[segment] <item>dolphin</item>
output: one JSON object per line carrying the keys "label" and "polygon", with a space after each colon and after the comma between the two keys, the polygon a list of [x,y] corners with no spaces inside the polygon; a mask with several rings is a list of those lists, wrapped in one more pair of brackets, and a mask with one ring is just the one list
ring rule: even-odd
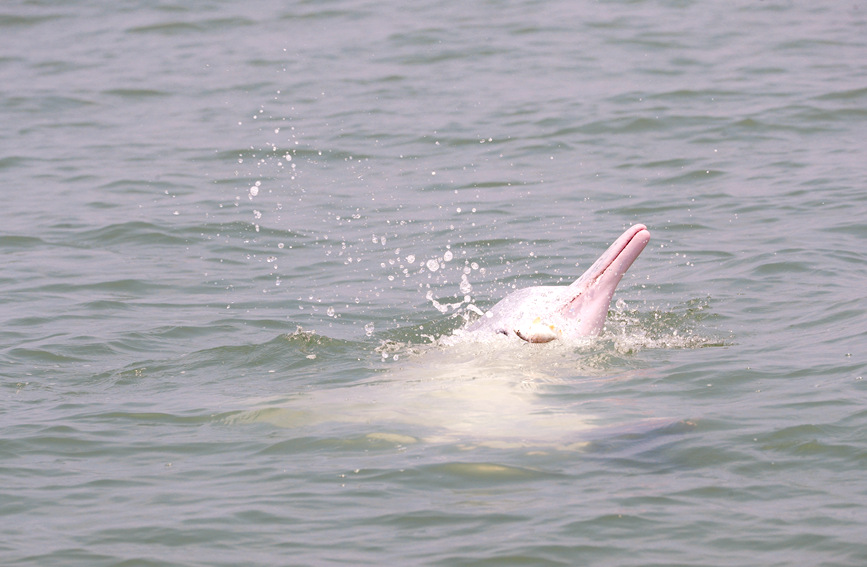
{"label": "dolphin", "polygon": [[544,343],[560,338],[574,338],[596,335],[602,330],[613,294],[623,276],[649,242],[650,233],[644,224],[636,224],[624,232],[596,261],[581,277],[568,286],[536,286],[518,290],[503,299],[466,328],[467,333],[492,333],[518,337],[530,343]]}

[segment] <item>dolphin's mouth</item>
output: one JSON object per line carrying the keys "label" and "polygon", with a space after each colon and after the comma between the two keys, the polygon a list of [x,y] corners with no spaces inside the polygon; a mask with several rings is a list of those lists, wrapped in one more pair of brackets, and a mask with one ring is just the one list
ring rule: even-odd
{"label": "dolphin's mouth", "polygon": [[596,261],[584,274],[570,286],[570,297],[560,311],[561,316],[573,321],[578,335],[585,336],[598,334],[602,330],[612,297],[621,279],[647,245],[651,235],[644,224],[636,224],[624,232]]}
{"label": "dolphin's mouth", "polygon": [[580,289],[578,295],[589,288],[599,286],[608,287],[610,284],[612,293],[622,277],[644,249],[649,241],[650,233],[644,224],[636,224],[623,233],[597,260],[580,278],[570,286]]}

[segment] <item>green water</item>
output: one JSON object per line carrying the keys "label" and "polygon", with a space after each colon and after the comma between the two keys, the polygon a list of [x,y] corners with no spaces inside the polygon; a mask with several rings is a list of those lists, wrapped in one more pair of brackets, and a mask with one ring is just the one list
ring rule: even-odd
{"label": "green water", "polygon": [[[427,3],[409,6],[362,2],[140,3],[117,5],[95,1],[72,5],[12,1],[0,10],[0,180],[2,184],[0,302],[0,562],[4,565],[669,565],[855,566],[867,563],[865,328],[867,49],[863,6],[788,3],[600,2]],[[577,344],[470,343],[448,340],[474,305],[484,310],[515,287],[570,283],[627,227],[647,223],[653,239],[620,284],[602,337]]]}

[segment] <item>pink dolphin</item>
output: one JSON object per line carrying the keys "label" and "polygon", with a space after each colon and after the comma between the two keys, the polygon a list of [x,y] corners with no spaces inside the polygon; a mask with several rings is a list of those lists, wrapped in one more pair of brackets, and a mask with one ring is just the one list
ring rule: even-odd
{"label": "pink dolphin", "polygon": [[644,225],[636,224],[623,233],[581,277],[569,286],[538,286],[521,289],[507,296],[467,328],[468,332],[495,333],[518,337],[530,343],[548,342],[561,337],[572,338],[595,335],[602,330],[612,297],[623,276],[649,242],[650,234]]}

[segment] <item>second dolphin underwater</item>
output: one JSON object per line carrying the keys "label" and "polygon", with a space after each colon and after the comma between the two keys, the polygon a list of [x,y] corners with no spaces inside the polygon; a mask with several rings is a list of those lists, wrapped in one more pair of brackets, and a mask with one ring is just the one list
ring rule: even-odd
{"label": "second dolphin underwater", "polygon": [[581,277],[568,286],[537,286],[521,289],[510,294],[465,329],[469,334],[499,334],[518,337],[530,343],[543,343],[558,339],[571,339],[596,335],[602,330],[613,294],[622,277],[644,249],[649,241],[650,233],[644,224],[636,224],[624,232]]}

